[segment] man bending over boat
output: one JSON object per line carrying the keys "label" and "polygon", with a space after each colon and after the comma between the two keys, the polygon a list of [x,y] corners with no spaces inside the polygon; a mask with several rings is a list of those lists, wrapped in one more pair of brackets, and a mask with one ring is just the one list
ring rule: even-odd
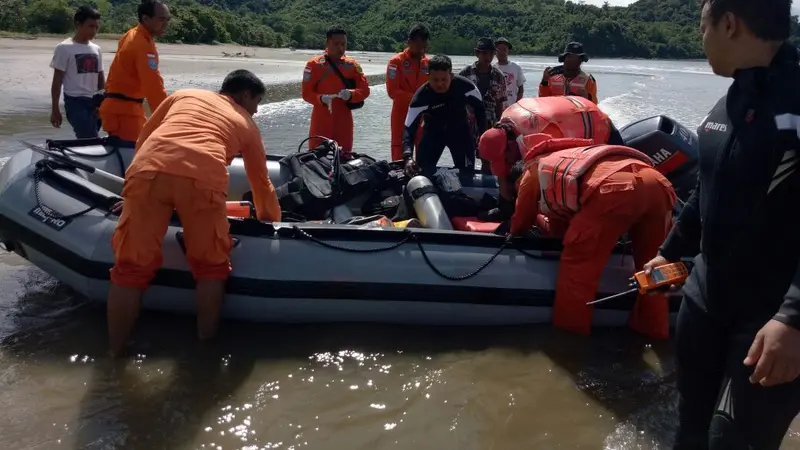
{"label": "man bending over boat", "polygon": [[498,124],[484,133],[480,138],[478,152],[480,157],[489,162],[492,174],[498,178],[499,190],[499,206],[478,218],[485,221],[501,222],[509,219],[514,211],[513,187],[508,181],[511,167],[523,158],[526,147],[524,137],[531,134],[544,133],[557,138],[566,137],[575,137],[592,139],[595,144],[605,144],[624,145],[621,136],[607,115],[592,102],[581,97],[572,96],[525,98],[505,109]]}
{"label": "man bending over boat", "polygon": [[[592,308],[585,304],[595,299],[600,278],[613,249],[622,235],[628,232],[632,240],[635,265],[640,268],[656,254],[671,225],[672,210],[677,198],[670,182],[654,168],[650,157],[635,149],[619,145],[596,145],[592,139],[572,138],[554,138],[545,134],[535,134],[525,137],[526,155],[516,166],[524,165],[524,171],[518,186],[518,195],[511,223],[511,235],[524,235],[536,222],[540,212],[549,219],[567,221],[557,280],[553,322],[556,327],[589,336],[592,322]],[[666,295],[637,298],[629,323],[634,330],[658,339],[667,339],[669,334],[669,315]]]}
{"label": "man bending over boat", "polygon": [[137,143],[137,151],[127,172],[123,196],[125,204],[112,240],[115,257],[108,300],[108,323],[111,354],[117,355],[122,351],[138,316],[142,294],[162,264],[161,244],[175,209],[183,223],[187,258],[196,282],[198,336],[201,340],[213,337],[216,332],[225,283],[231,270],[229,255],[231,244],[226,209],[228,182],[227,167],[236,155],[241,154],[252,190],[258,219],[268,221],[280,221],[281,213],[275,190],[268,177],[265,151],[259,129],[252,118],[266,90],[264,85],[252,72],[237,69],[226,77],[219,93],[195,89],[179,90],[162,102],[145,125]]}
{"label": "man bending over boat", "polygon": [[[487,129],[486,112],[482,97],[477,87],[465,77],[453,75],[451,59],[443,55],[436,55],[429,60],[429,77],[427,83],[418,89],[412,98],[405,122],[405,129],[403,141],[403,158],[406,162],[406,172],[410,175],[417,172],[417,166],[425,176],[432,177],[445,147],[449,149],[455,166],[463,174],[474,171],[476,147],[471,131],[466,106],[471,106],[476,116],[480,134]],[[416,164],[412,158],[414,144],[419,124],[424,117],[422,134],[416,153]]]}

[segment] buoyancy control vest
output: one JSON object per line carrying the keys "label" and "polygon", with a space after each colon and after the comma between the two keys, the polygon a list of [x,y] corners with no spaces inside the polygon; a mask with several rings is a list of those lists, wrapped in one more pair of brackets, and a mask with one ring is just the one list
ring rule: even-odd
{"label": "buoyancy control vest", "polygon": [[[539,207],[542,214],[565,218],[570,218],[579,211],[582,200],[590,194],[597,184],[619,168],[632,164],[640,164],[646,167],[653,167],[652,161],[647,155],[630,147],[615,145],[592,145],[592,140],[573,138],[550,139],[538,144],[526,154],[525,163],[529,171],[536,164],[541,195]],[[595,173],[596,180],[584,190],[580,189],[583,175],[598,162],[610,156],[623,156],[627,158],[609,169],[607,173],[600,174]]]}
{"label": "buoyancy control vest", "polygon": [[[291,171],[293,178],[290,182],[276,188],[277,193],[282,210],[300,214],[311,220],[319,220],[324,219],[327,211],[337,205],[348,201],[359,195],[382,189],[388,181],[388,175],[391,169],[387,161],[377,161],[368,155],[352,153],[347,161],[341,161],[336,168],[336,150],[324,144],[312,150],[292,154],[280,160],[280,164],[287,166]],[[338,158],[343,158],[344,154],[340,152]]]}
{"label": "buoyancy control vest", "polygon": [[607,115],[593,102],[584,98],[576,96],[558,96],[556,97],[536,97],[524,98],[504,110],[500,122],[512,123],[517,136],[523,136],[539,133],[549,134],[555,138],[583,138],[592,139],[595,144],[607,144],[611,131],[611,124]]}

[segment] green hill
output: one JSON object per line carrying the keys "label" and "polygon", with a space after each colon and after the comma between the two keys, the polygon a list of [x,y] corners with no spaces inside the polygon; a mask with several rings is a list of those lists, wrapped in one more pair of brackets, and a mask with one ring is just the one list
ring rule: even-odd
{"label": "green hill", "polygon": [[[515,52],[546,55],[558,54],[569,40],[582,41],[591,55],[600,57],[665,58],[703,58],[698,29],[699,9],[697,0],[641,0],[627,7],[598,7],[557,0],[429,0],[425,2],[406,0],[178,0],[169,3],[174,17],[168,34],[163,40],[169,42],[198,43],[233,42],[248,46],[322,48],[324,32],[330,24],[340,23],[349,30],[349,48],[354,50],[395,51],[402,48],[407,30],[415,22],[428,23],[434,35],[430,51],[454,54],[470,54],[477,38],[505,36],[515,44]],[[0,0],[0,30],[30,33],[68,33],[71,29],[71,16],[79,0]],[[87,0],[103,13],[102,33],[121,33],[135,23],[136,0]],[[793,20],[793,42],[800,45],[800,26]]]}

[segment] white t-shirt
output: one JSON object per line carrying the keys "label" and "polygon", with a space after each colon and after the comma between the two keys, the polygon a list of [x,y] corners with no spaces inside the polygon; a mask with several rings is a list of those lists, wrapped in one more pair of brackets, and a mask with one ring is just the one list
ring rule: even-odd
{"label": "white t-shirt", "polygon": [[58,44],[55,48],[50,67],[64,72],[63,85],[64,94],[73,97],[91,97],[98,92],[98,78],[103,72],[102,52],[99,46],[91,42],[84,44],[74,42],[71,37]]}
{"label": "white t-shirt", "polygon": [[506,78],[506,89],[507,99],[504,103],[504,109],[520,100],[517,98],[518,88],[524,85],[526,79],[521,67],[515,62],[509,61],[505,66],[495,62],[495,66],[505,74]]}

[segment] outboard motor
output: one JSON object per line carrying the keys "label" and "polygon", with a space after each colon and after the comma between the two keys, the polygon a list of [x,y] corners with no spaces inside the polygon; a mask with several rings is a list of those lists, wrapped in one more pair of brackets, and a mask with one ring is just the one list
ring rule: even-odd
{"label": "outboard motor", "polygon": [[698,138],[695,132],[685,127],[669,117],[661,115],[630,123],[619,130],[625,144],[646,154],[652,159],[656,169],[669,179],[673,186],[677,195],[682,201],[686,201],[695,187],[699,168],[698,161]]}
{"label": "outboard motor", "polygon": [[433,184],[428,178],[418,175],[408,181],[406,189],[413,202],[413,205],[419,220],[423,226],[430,229],[449,230],[453,230],[452,224],[449,219],[441,201]]}

